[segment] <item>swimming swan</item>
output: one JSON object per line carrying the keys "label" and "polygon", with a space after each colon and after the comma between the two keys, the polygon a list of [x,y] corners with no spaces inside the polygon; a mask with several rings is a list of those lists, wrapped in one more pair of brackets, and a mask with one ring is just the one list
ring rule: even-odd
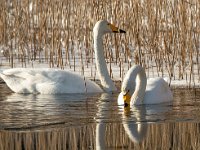
{"label": "swimming swan", "polygon": [[153,78],[149,80],[147,80],[146,75],[144,70],[141,66],[137,65],[136,65],[132,67],[131,67],[127,73],[122,84],[121,91],[121,92],[118,97],[118,104],[127,106],[132,105],[149,104],[153,104],[169,102],[173,100],[173,96],[171,91],[168,85],[163,78],[157,77],[158,78]]}
{"label": "swimming swan", "polygon": [[99,20],[95,25],[93,29],[94,41],[94,45],[95,57],[97,69],[103,89],[100,88],[96,83],[89,80],[81,76],[76,74],[69,71],[58,70],[52,69],[44,69],[22,68],[17,68],[4,70],[0,75],[0,76],[6,83],[11,90],[17,93],[34,93],[47,94],[70,93],[86,93],[84,92],[92,93],[96,93],[105,91],[108,92],[117,90],[109,75],[105,60],[103,53],[103,40],[102,38],[104,34],[109,33],[125,33],[125,31],[119,29],[113,25],[104,20]]}

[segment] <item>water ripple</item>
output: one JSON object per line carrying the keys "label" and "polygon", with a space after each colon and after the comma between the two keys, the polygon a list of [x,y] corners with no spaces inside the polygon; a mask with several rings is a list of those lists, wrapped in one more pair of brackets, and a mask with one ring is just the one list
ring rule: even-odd
{"label": "water ripple", "polygon": [[0,130],[28,130],[37,129],[56,126],[74,126],[97,122],[112,123],[120,123],[126,121],[138,123],[145,122],[149,123],[154,122],[191,121],[195,122],[199,122],[200,118],[200,93],[198,88],[197,91],[179,90],[174,90],[174,99],[173,103],[169,104],[155,105],[147,105],[136,107],[131,108],[128,110],[123,107],[117,105],[117,94],[109,94],[105,93],[99,94],[73,94],[51,95],[16,94],[9,91],[5,84],[0,84],[1,91],[0,92]]}

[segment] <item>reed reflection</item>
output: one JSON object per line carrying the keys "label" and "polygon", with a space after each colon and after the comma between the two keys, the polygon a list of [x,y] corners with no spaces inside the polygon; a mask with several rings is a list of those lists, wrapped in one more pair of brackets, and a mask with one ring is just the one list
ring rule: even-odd
{"label": "reed reflection", "polygon": [[[18,128],[18,130],[12,129],[0,129],[0,149],[37,149],[41,150],[46,149],[54,150],[58,149],[71,149],[75,150],[82,149],[197,149],[200,147],[199,132],[199,123],[179,122],[166,121],[165,123],[155,123],[156,122],[155,118],[161,118],[165,120],[169,120],[168,112],[170,113],[172,108],[168,104],[163,106],[161,105],[149,105],[130,108],[119,107],[115,102],[116,98],[111,95],[105,93],[96,96],[88,100],[89,97],[81,97],[81,96],[74,101],[65,101],[65,96],[59,100],[55,96],[54,100],[47,96],[42,98],[47,98],[46,102],[42,102],[40,95],[34,101],[34,95],[22,96],[22,98],[30,99],[25,102],[25,100],[13,100],[20,97],[14,95],[1,102],[1,106],[4,106],[4,109],[0,109],[0,112],[10,111],[11,119],[10,121],[15,123],[19,120],[15,118],[27,115],[28,110],[34,110],[39,105],[44,107],[42,112],[42,107],[37,111],[33,111],[29,114],[37,114],[35,118],[29,117],[24,118],[24,120],[28,120],[28,118],[32,118],[32,124],[28,124],[28,128]],[[23,108],[24,103],[30,107],[26,107],[24,112],[20,109],[22,112],[18,114],[14,108]],[[50,120],[42,121],[50,111],[53,114]],[[38,126],[35,128],[31,125],[37,122],[42,126]],[[42,124],[45,122],[52,123],[52,124]],[[12,111],[8,108],[12,106]],[[18,127],[25,122],[21,122]],[[55,121],[59,124],[53,124]],[[150,123],[148,122],[154,121],[154,123]],[[3,118],[6,119],[7,115]],[[36,100],[38,99],[40,96],[40,100]],[[2,118],[1,121],[5,121]],[[73,99],[74,97],[69,98]]]}

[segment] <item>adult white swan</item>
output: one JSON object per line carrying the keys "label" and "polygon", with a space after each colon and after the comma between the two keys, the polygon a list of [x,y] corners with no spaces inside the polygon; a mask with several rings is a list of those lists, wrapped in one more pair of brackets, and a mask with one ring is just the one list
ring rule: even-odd
{"label": "adult white swan", "polygon": [[83,77],[73,73],[65,71],[52,69],[43,69],[23,68],[19,68],[4,70],[0,75],[0,76],[6,83],[11,90],[17,93],[36,93],[46,94],[69,93],[85,93],[86,91],[89,93],[101,92],[105,91],[107,92],[112,91],[116,91],[116,88],[109,75],[106,64],[103,52],[103,42],[102,38],[104,34],[109,33],[125,33],[125,31],[119,29],[113,25],[104,20],[99,20],[95,25],[93,30],[94,38],[94,47],[96,63],[97,69],[103,89],[100,88],[96,83],[86,79]]}
{"label": "adult white swan", "polygon": [[149,80],[147,80],[146,75],[144,69],[140,66],[138,65],[134,65],[136,66],[131,67],[127,73],[122,84],[121,91],[121,92],[118,97],[118,104],[121,105],[126,105],[124,106],[132,105],[149,104],[153,104],[169,102],[173,100],[173,96],[171,91],[168,85],[163,78],[157,77],[158,78],[153,78]]}

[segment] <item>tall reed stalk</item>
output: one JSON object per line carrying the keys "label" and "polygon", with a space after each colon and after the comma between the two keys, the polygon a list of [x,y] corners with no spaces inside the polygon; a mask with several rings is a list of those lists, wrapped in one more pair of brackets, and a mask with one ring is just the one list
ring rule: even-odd
{"label": "tall reed stalk", "polygon": [[[0,56],[1,60],[6,60],[0,65],[6,65],[8,62],[11,67],[21,66],[24,67],[30,66],[30,63],[35,64],[32,62],[48,63],[50,67],[69,68],[73,67],[75,72],[77,67],[82,67],[82,73],[85,69],[82,66],[94,66],[94,54],[93,46],[92,29],[95,23],[100,19],[105,19],[128,31],[126,35],[113,35],[105,36],[104,43],[106,60],[110,65],[110,75],[112,74],[111,69],[113,65],[120,66],[129,63],[129,67],[135,63],[144,66],[149,73],[155,71],[154,76],[168,76],[170,80],[187,78],[190,86],[194,83],[194,78],[200,80],[200,65],[199,61],[200,57],[200,39],[199,41],[200,33],[200,14],[199,10],[200,4],[198,0],[189,1],[175,0],[177,1],[169,0],[127,0],[123,1],[117,0],[103,0],[99,1],[93,0],[79,0],[73,1],[59,0],[35,0],[11,1],[5,0],[0,3],[0,40],[1,52]],[[78,49],[84,45],[84,48]]]}

